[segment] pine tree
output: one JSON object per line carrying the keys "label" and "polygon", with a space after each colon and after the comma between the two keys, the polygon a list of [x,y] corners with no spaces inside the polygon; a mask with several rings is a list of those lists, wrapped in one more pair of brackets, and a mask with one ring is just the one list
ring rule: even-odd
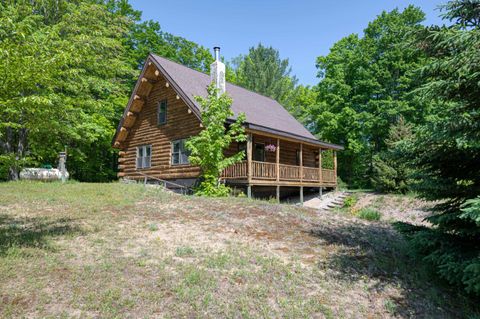
{"label": "pine tree", "polygon": [[419,128],[412,146],[413,165],[416,170],[416,190],[423,198],[438,202],[432,215],[427,219],[434,227],[415,227],[403,224],[396,225],[400,230],[407,234],[417,252],[435,267],[436,272],[451,283],[463,286],[468,292],[480,295],[480,104],[480,5],[479,1],[464,0],[451,1],[443,8],[447,10],[445,17],[456,22],[451,27],[426,27],[418,36],[418,45],[430,58],[430,62],[421,69],[421,78],[424,84],[414,93],[432,105],[432,114],[427,118],[427,123]]}
{"label": "pine tree", "polygon": [[384,141],[387,147],[385,150],[374,156],[373,163],[372,185],[377,191],[386,192],[396,192],[405,193],[410,190],[410,176],[412,172],[404,158],[405,155],[408,151],[408,147],[413,137],[412,125],[406,122],[403,117],[399,117],[398,122],[390,127],[388,138]]}

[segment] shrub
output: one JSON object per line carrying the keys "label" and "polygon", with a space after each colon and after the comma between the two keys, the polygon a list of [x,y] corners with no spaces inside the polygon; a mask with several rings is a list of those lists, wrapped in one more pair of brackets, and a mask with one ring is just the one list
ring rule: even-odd
{"label": "shrub", "polygon": [[347,196],[344,201],[344,205],[343,206],[347,208],[353,207],[358,201],[358,197],[354,195],[349,195],[351,196]]}
{"label": "shrub", "polygon": [[[337,176],[337,186],[339,190],[347,190],[349,187],[350,186],[339,177],[341,176]],[[322,160],[323,162],[323,157]]]}
{"label": "shrub", "polygon": [[199,134],[188,139],[186,143],[186,148],[190,151],[189,158],[191,164],[200,166],[202,173],[202,179],[200,183],[195,189],[196,195],[204,196],[219,197],[229,196],[231,189],[220,182],[220,176],[222,171],[226,168],[242,160],[244,156],[244,152],[239,152],[231,157],[225,157],[224,150],[228,148],[233,141],[238,142],[244,142],[247,137],[244,130],[243,123],[245,120],[245,113],[238,114],[236,121],[225,126],[226,120],[234,115],[230,107],[233,101],[226,93],[220,95],[213,83],[207,87],[208,97],[195,96],[195,100],[201,105],[201,117],[204,128]]}
{"label": "shrub", "polygon": [[381,213],[374,209],[370,208],[363,208],[358,211],[357,216],[359,218],[371,221],[376,221],[380,220],[381,216]]}

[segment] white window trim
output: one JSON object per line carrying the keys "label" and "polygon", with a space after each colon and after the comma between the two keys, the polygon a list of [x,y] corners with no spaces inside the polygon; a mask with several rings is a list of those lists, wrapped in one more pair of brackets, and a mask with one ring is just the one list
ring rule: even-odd
{"label": "white window trim", "polygon": [[171,143],[170,162],[171,166],[178,166],[185,165],[189,165],[190,163],[187,155],[187,162],[183,163],[181,162],[182,156],[180,155],[184,154],[188,154],[186,152],[182,153],[179,147],[179,150],[178,155],[179,153],[178,159],[179,157],[179,163],[174,163],[173,158],[174,160],[174,145],[178,142],[179,142],[183,141],[183,145],[185,145],[186,138],[181,139],[173,140]]}
{"label": "white window trim", "polygon": [[[136,147],[136,169],[144,169],[151,168],[152,147],[151,145],[150,145],[142,145]],[[147,152],[147,148],[151,149],[150,150],[150,155],[146,157]],[[143,155],[142,157],[139,156],[140,150],[141,149],[142,149]],[[139,159],[141,159],[141,165],[139,165]]]}

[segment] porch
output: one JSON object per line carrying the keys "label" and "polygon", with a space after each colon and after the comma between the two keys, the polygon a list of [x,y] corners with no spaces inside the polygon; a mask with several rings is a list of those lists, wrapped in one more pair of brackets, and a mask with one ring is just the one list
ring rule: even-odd
{"label": "porch", "polygon": [[[277,199],[279,195],[279,186],[286,186],[300,187],[300,193],[303,194],[303,187],[318,187],[320,191],[324,188],[337,188],[337,170],[336,149],[311,142],[295,140],[268,134],[248,132],[247,143],[233,145],[228,153],[233,153],[244,150],[246,154],[246,160],[235,164],[225,169],[222,174],[222,179],[227,183],[233,185],[246,185],[249,198],[251,194],[251,186],[277,186]],[[325,163],[322,155],[327,151],[331,151],[329,162]]]}
{"label": "porch", "polygon": [[[240,183],[245,183],[249,180],[249,184],[256,185],[276,185],[285,186],[336,187],[336,171],[333,169],[324,169],[309,167],[257,161],[252,160],[250,166],[247,160],[235,164],[225,169],[222,175],[223,180]],[[249,179],[249,167],[251,167],[251,174]]]}

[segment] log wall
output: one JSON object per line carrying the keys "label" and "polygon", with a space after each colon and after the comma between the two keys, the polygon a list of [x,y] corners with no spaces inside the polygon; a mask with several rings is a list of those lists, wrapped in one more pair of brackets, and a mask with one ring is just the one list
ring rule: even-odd
{"label": "log wall", "polygon": [[[119,176],[133,178],[143,178],[138,172],[163,179],[192,178],[198,177],[200,172],[199,168],[189,165],[171,165],[171,145],[172,141],[185,138],[198,134],[201,129],[199,120],[194,114],[188,112],[189,109],[182,99],[177,99],[177,94],[170,85],[166,86],[166,79],[160,75],[151,90],[141,111],[136,115],[136,119],[126,139],[122,144],[122,165]],[[136,147],[142,145],[152,145],[151,168],[136,170]],[[158,103],[167,98],[167,122],[163,125],[157,125],[157,111]]]}

